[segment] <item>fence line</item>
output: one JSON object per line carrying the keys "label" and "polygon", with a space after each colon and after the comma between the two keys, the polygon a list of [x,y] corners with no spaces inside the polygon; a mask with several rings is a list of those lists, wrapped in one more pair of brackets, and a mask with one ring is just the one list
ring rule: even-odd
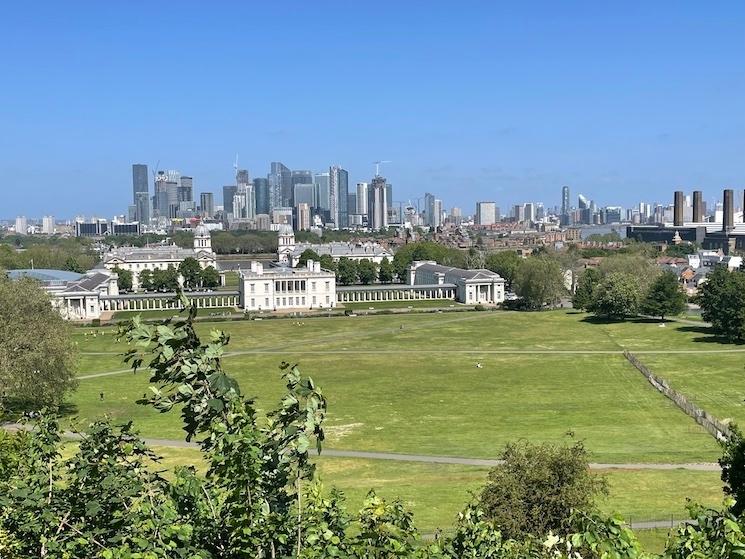
{"label": "fence line", "polygon": [[681,393],[670,387],[666,380],[652,373],[635,355],[624,349],[624,356],[650,383],[654,387],[669,399],[685,413],[691,417],[708,432],[718,440],[722,440],[728,438],[730,434],[729,427],[717,418],[691,402]]}

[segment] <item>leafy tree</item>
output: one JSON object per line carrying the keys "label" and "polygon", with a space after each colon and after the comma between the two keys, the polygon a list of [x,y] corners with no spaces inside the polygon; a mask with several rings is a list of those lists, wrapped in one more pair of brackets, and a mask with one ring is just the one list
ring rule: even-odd
{"label": "leafy tree", "polygon": [[564,534],[571,532],[571,521],[573,512],[592,512],[596,498],[607,493],[606,480],[589,472],[588,453],[580,442],[568,447],[552,445],[547,443],[535,445],[524,442],[507,444],[501,456],[503,463],[489,471],[487,484],[481,491],[479,502],[485,516],[499,526],[504,538],[519,538],[531,534],[539,537],[549,533]]}
{"label": "leafy tree", "polygon": [[602,279],[600,271],[594,268],[586,268],[582,274],[577,284],[577,287],[572,300],[573,307],[582,310],[587,310],[591,305],[595,289]]}
{"label": "leafy tree", "polygon": [[724,484],[724,493],[733,497],[735,501],[731,509],[733,513],[740,517],[745,510],[745,441],[740,430],[735,424],[729,426],[730,434],[721,444],[723,451],[723,455],[719,460],[719,464],[721,468],[721,478]]}
{"label": "leafy tree", "polygon": [[608,258],[604,258],[600,264],[599,268],[604,278],[613,273],[621,273],[635,278],[640,287],[642,293],[645,293],[654,280],[660,273],[660,269],[649,256],[638,254],[616,254]]}
{"label": "leafy tree", "polygon": [[140,289],[148,291],[152,290],[155,288],[153,271],[149,269],[145,269],[140,271],[138,275],[138,281]]}
{"label": "leafy tree", "polygon": [[661,274],[654,280],[642,304],[641,310],[645,314],[653,316],[660,316],[663,321],[666,316],[677,315],[683,312],[686,307],[686,297],[682,290],[677,278],[675,274],[669,271]]}
{"label": "leafy tree", "polygon": [[356,261],[343,257],[338,260],[336,276],[340,284],[344,285],[348,285],[356,283],[358,279],[358,266]]}
{"label": "leafy tree", "polygon": [[381,261],[378,272],[378,281],[381,283],[391,283],[393,280],[393,267],[391,263],[387,257],[384,257]]}
{"label": "leafy tree", "polygon": [[118,275],[117,284],[119,290],[131,290],[133,283],[133,275],[131,271],[120,268],[117,265],[112,271]]}
{"label": "leafy tree", "polygon": [[694,243],[682,243],[677,245],[671,245],[667,247],[664,254],[671,257],[684,257],[688,255],[693,254],[699,249]]}
{"label": "leafy tree", "polygon": [[[78,261],[78,259],[72,255],[67,257],[62,267],[63,270],[78,273],[85,273],[86,270],[84,268]],[[35,266],[41,265],[37,262],[35,262]]]}
{"label": "leafy tree", "polygon": [[37,282],[31,279],[9,280],[5,274],[0,274],[0,409],[15,404],[37,409],[43,406],[60,404],[67,393],[76,387],[75,373],[77,353],[71,337],[71,326],[52,305],[49,296]]}
{"label": "leafy tree", "polygon": [[558,263],[555,259],[547,256],[536,256],[527,259],[521,263],[517,270],[514,280],[514,288],[516,292],[522,299],[526,307],[533,309],[540,309],[546,306],[553,306],[559,303],[562,295],[566,292],[563,275]]}
{"label": "leafy tree", "polygon": [[312,249],[308,248],[303,251],[300,256],[298,263],[299,266],[305,266],[308,260],[312,260],[315,262],[320,262],[320,257],[318,253]]}
{"label": "leafy tree", "polygon": [[595,288],[591,302],[588,309],[592,313],[612,319],[621,319],[627,316],[636,315],[639,311],[642,293],[638,280],[634,277],[620,272],[614,272],[605,277]]}
{"label": "leafy tree", "polygon": [[220,276],[216,269],[212,266],[208,266],[200,271],[201,284],[204,288],[213,289],[219,286],[220,282]]}
{"label": "leafy tree", "polygon": [[337,271],[337,264],[330,255],[326,254],[321,256],[319,260],[322,269],[330,271]]}
{"label": "leafy tree", "polygon": [[514,251],[502,251],[492,253],[487,256],[485,264],[486,268],[500,275],[505,281],[507,288],[511,289],[518,268],[523,259]]}
{"label": "leafy tree", "polygon": [[201,267],[196,259],[192,257],[187,257],[179,264],[178,271],[183,280],[183,286],[187,288],[193,288],[198,287],[201,281],[201,274],[202,270]]}
{"label": "leafy tree", "polygon": [[359,279],[360,283],[367,285],[373,283],[376,277],[376,266],[373,262],[368,259],[361,259],[357,264],[357,272]]}
{"label": "leafy tree", "polygon": [[162,275],[163,287],[168,291],[175,291],[179,288],[179,284],[178,280],[179,274],[177,269],[173,265],[169,265]]}
{"label": "leafy tree", "polygon": [[714,331],[725,338],[732,341],[739,341],[745,339],[745,273],[739,272],[729,272],[725,266],[716,266],[708,275],[706,281],[699,289],[698,301],[702,311],[702,318],[710,322]]}
{"label": "leafy tree", "polygon": [[420,242],[410,243],[401,247],[395,252],[392,264],[397,277],[403,281],[408,276],[408,269],[413,261],[431,260],[444,265],[459,267],[465,267],[465,256],[462,251],[437,243],[429,241],[422,241]]}

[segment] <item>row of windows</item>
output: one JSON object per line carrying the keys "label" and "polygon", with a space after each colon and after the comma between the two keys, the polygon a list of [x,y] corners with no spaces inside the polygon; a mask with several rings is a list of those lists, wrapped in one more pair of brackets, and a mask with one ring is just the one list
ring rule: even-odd
{"label": "row of windows", "polygon": [[[275,307],[300,306],[306,306],[306,296],[299,296],[297,297],[277,297],[275,300]],[[310,303],[314,306],[318,304],[316,295],[313,295]],[[256,308],[256,299],[251,297],[251,308]],[[264,308],[269,308],[269,298],[264,298]],[[330,305],[330,298],[327,294],[325,297],[325,303]]]}
{"label": "row of windows", "polygon": [[[306,280],[277,280],[275,283],[275,292],[305,292],[307,287]],[[312,292],[317,291],[317,282],[313,280],[310,284]],[[256,283],[250,283],[250,293],[256,293]],[[264,282],[264,294],[269,293],[269,282]],[[330,281],[325,281],[325,287],[326,291],[330,291]]]}

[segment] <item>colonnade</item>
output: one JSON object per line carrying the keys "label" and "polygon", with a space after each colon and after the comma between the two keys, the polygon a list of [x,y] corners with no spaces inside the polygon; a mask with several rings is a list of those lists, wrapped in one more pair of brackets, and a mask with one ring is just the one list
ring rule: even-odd
{"label": "colonnade", "polygon": [[426,287],[409,287],[405,289],[397,288],[388,288],[381,286],[380,288],[372,289],[360,289],[337,287],[337,302],[341,303],[354,302],[425,300],[447,299],[452,300],[456,300],[456,288],[448,286]]}
{"label": "colonnade", "polygon": [[[141,311],[145,310],[178,309],[183,307],[180,301],[173,299],[170,295],[159,296],[155,294],[151,296],[129,296],[125,295],[101,297],[102,310],[108,311],[131,310]],[[237,307],[239,302],[238,292],[218,293],[211,294],[187,295],[187,298],[199,308],[210,308]]]}

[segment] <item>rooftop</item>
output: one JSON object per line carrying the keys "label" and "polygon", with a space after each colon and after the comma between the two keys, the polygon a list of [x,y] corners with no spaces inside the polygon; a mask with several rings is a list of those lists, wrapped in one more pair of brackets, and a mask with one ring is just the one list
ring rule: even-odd
{"label": "rooftop", "polygon": [[428,263],[424,264],[421,264],[415,269],[445,274],[455,275],[455,276],[465,280],[478,279],[493,279],[497,278],[502,279],[500,275],[487,269],[464,269],[436,264]]}
{"label": "rooftop", "polygon": [[16,269],[7,272],[9,278],[15,280],[24,277],[29,277],[45,283],[61,283],[75,281],[83,277],[83,274],[63,270],[47,269]]}

